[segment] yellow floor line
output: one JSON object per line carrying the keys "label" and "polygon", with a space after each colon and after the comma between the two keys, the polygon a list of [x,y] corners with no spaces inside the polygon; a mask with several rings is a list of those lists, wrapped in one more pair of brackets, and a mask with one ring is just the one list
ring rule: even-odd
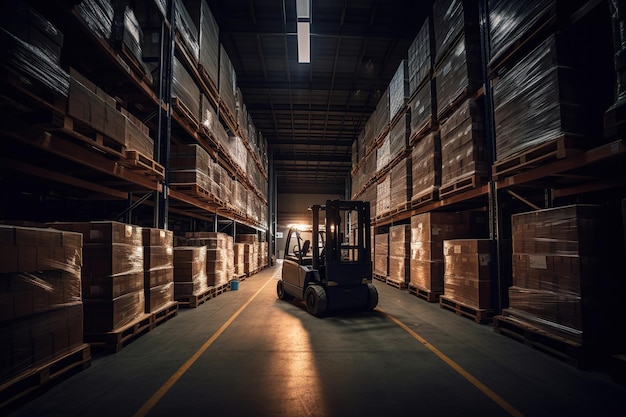
{"label": "yellow floor line", "polygon": [[264,285],[243,305],[208,339],[157,391],[143,405],[134,415],[134,417],[141,417],[146,416],[149,411],[154,407],[167,392],[185,373],[200,357],[249,305],[268,284],[274,280],[276,274],[272,275]]}
{"label": "yellow floor line", "polygon": [[455,362],[444,354],[418,334],[411,329],[394,316],[378,308],[376,310],[383,314],[397,325],[404,330],[421,343],[448,365],[496,403],[512,416],[518,417],[522,417],[525,415],[519,411],[477,379]]}

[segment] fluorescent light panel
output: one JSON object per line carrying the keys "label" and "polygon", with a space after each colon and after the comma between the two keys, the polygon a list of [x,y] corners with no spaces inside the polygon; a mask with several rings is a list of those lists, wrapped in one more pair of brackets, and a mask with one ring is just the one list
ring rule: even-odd
{"label": "fluorescent light panel", "polygon": [[310,22],[297,22],[297,28],[298,50],[298,63],[310,63]]}
{"label": "fluorescent light panel", "polygon": [[300,19],[310,19],[310,1],[308,0],[296,0],[296,4],[297,18]]}

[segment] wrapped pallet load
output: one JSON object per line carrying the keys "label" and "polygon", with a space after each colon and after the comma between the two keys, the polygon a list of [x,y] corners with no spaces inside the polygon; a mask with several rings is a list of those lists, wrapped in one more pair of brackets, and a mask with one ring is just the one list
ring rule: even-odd
{"label": "wrapped pallet load", "polygon": [[385,281],[389,275],[389,233],[381,233],[373,235],[374,240],[374,254],[373,258],[374,260],[373,270],[374,276],[378,279]]}
{"label": "wrapped pallet load", "polygon": [[84,325],[85,335],[98,335],[118,330],[127,325],[139,322],[145,318],[144,267],[143,245],[141,227],[113,221],[94,221],[71,223],[58,222],[49,224],[55,228],[82,233],[83,239],[82,293],[84,306]]}
{"label": "wrapped pallet load", "polygon": [[188,244],[192,246],[204,246],[206,249],[206,283],[208,287],[221,287],[228,283],[233,277],[234,271],[234,261],[230,259],[234,258],[234,251],[231,247],[232,237],[224,233],[218,232],[188,232],[186,235]]}
{"label": "wrapped pallet load", "polygon": [[65,356],[64,366],[72,367],[75,359],[67,356],[73,352],[86,349],[85,354],[80,356],[81,364],[90,359],[88,345],[83,345],[83,303],[81,295],[81,277],[83,240],[80,233],[43,228],[0,225],[0,352],[0,385],[9,392],[11,384],[5,385],[7,381],[14,381],[43,365],[55,363]]}
{"label": "wrapped pallet load", "polygon": [[60,66],[61,52],[64,41],[64,35],[58,28],[25,3],[20,1],[14,2],[3,2],[0,8],[0,47],[4,54],[0,68],[2,72],[3,79],[13,82],[51,104],[64,110],[69,90],[69,74]]}
{"label": "wrapped pallet load", "polygon": [[437,0],[433,6],[433,22],[435,38],[435,69],[437,112],[439,119],[455,109],[459,100],[469,97],[481,87],[482,80],[480,44],[480,28],[478,16],[478,2],[474,0]]}
{"label": "wrapped pallet load", "polygon": [[590,347],[606,346],[621,337],[613,331],[612,322],[619,316],[610,314],[613,308],[612,296],[617,295],[619,278],[612,262],[620,256],[617,252],[621,247],[617,233],[610,225],[611,211],[604,207],[593,205],[572,205],[512,215],[512,286],[508,289],[509,305],[498,319],[505,324],[512,323],[523,328],[531,326],[553,337]]}
{"label": "wrapped pallet load", "polygon": [[244,259],[244,274],[248,276],[253,274],[257,272],[259,267],[259,253],[258,236],[255,234],[239,234],[235,237],[235,241],[243,245]]}
{"label": "wrapped pallet load", "polygon": [[171,231],[144,227],[142,230],[142,239],[144,250],[144,279],[145,301],[145,313],[154,313],[174,302],[174,293],[173,232]]}
{"label": "wrapped pallet load", "polygon": [[444,268],[445,264],[444,251],[444,240],[470,238],[479,238],[486,237],[487,230],[486,212],[429,212],[411,216],[411,250],[409,290],[415,293],[430,302],[436,301],[444,292]]}
{"label": "wrapped pallet load", "polygon": [[411,201],[419,202],[433,200],[441,184],[441,146],[439,136],[437,132],[432,132],[418,141],[413,147],[411,156],[412,164],[412,177],[411,175],[412,186]]}
{"label": "wrapped pallet load", "polygon": [[412,43],[411,44],[408,51],[409,96],[412,96],[426,81],[430,81],[432,74],[432,70],[434,63],[434,57],[435,45],[433,29],[433,20],[430,16],[426,18]]}
{"label": "wrapped pallet load", "polygon": [[491,241],[487,239],[455,239],[451,240],[444,240],[444,295],[441,296],[441,300],[451,300],[452,304],[470,308],[476,315],[478,321],[486,317],[480,317],[480,310],[488,310],[492,311],[495,307],[495,282],[491,273]]}
{"label": "wrapped pallet load", "polygon": [[[207,293],[208,289],[206,270],[207,250],[206,246],[176,246],[174,249],[174,292],[176,300],[182,301],[193,300],[193,297],[201,296]],[[190,301],[190,305],[194,306]]]}
{"label": "wrapped pallet load", "polygon": [[405,225],[397,225],[389,227],[389,275],[388,282],[399,288],[406,288],[410,279],[411,228],[409,223]]}

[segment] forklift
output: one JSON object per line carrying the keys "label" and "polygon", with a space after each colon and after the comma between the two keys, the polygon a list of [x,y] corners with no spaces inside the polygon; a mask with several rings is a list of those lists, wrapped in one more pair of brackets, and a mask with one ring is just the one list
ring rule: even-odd
{"label": "forklift", "polygon": [[[370,222],[370,202],[361,201],[327,200],[325,205],[313,205],[309,209],[312,213],[312,227],[305,230],[295,227],[290,227],[286,240],[281,280],[277,284],[277,295],[280,300],[300,299],[305,301],[307,310],[312,315],[320,317],[332,311],[343,309],[373,310],[378,305],[378,292],[372,281],[371,239]],[[348,232],[350,237],[345,239]]]}

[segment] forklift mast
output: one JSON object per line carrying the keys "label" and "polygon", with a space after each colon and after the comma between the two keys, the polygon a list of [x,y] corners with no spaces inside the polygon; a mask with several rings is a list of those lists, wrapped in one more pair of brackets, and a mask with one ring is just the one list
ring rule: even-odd
{"label": "forklift mast", "polygon": [[[318,245],[313,245],[313,269],[320,270],[323,281],[327,281],[329,285],[353,284],[371,282],[372,274],[370,216],[370,209],[369,202],[361,201],[350,201],[328,200],[325,205],[313,205],[311,209],[313,213],[313,236],[318,236],[320,229],[320,212],[325,212],[325,231],[326,237],[323,250],[324,256],[319,253],[320,249]],[[345,241],[350,233],[354,233],[351,241]],[[322,258],[325,265],[319,265]]]}

